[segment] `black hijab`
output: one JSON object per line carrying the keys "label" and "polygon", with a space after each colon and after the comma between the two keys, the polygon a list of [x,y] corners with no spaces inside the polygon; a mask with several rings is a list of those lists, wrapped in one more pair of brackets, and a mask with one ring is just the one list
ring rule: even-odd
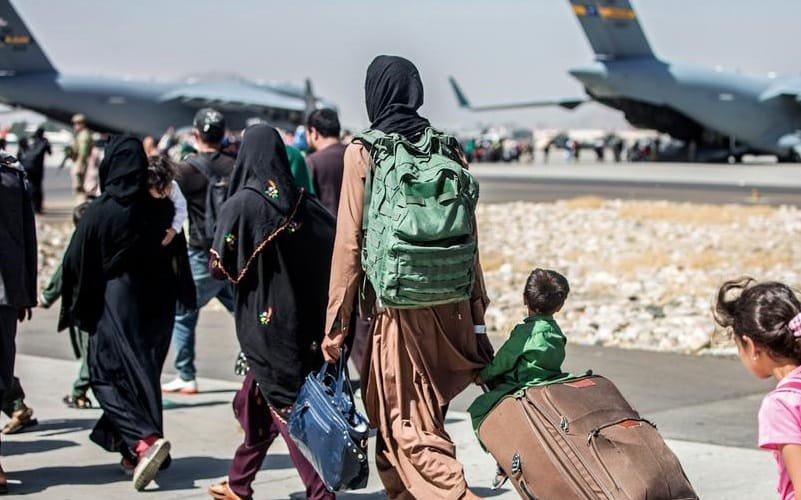
{"label": "black hijab", "polygon": [[296,203],[299,195],[299,190],[295,185],[292,175],[285,144],[276,129],[266,124],[257,124],[249,127],[244,131],[242,140],[232,176],[229,197],[244,189],[249,188],[259,193],[280,213],[284,215],[288,215]]}
{"label": "black hijab", "polygon": [[423,105],[424,95],[423,86],[417,68],[407,59],[396,56],[380,55],[374,59],[367,69],[365,84],[365,98],[368,117],[371,123],[371,128],[387,133],[396,133],[414,141],[431,123],[416,112]]}
{"label": "black hijab", "polygon": [[127,205],[144,192],[146,187],[147,167],[148,163],[146,154],[140,141],[131,135],[122,135],[112,138],[106,147],[104,157],[99,167],[99,177],[101,192],[123,205]]}
{"label": "black hijab", "polygon": [[303,189],[296,187],[293,179],[285,145],[278,132],[270,125],[258,124],[247,128],[244,133],[232,176],[228,199],[222,207],[218,220],[211,251],[219,267],[232,282],[237,283],[244,276],[253,260],[276,235],[291,226],[304,196]]}

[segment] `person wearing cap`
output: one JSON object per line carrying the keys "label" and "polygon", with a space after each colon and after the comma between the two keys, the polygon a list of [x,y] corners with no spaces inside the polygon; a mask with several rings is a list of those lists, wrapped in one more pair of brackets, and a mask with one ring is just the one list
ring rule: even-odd
{"label": "person wearing cap", "polygon": [[171,344],[176,354],[175,360],[176,378],[162,386],[162,391],[171,393],[194,394],[198,392],[195,362],[195,332],[200,309],[216,297],[230,313],[234,311],[234,297],[232,287],[225,282],[214,279],[210,274],[208,268],[211,244],[207,230],[207,218],[213,214],[206,214],[210,176],[229,179],[234,167],[234,159],[221,151],[221,144],[225,136],[225,122],[223,114],[213,108],[205,108],[198,111],[193,122],[192,137],[197,154],[190,155],[178,165],[178,183],[187,201],[189,214],[188,254],[197,296],[197,310],[179,309],[176,313]]}
{"label": "person wearing cap", "polygon": [[72,176],[73,180],[73,185],[76,195],[84,195],[84,179],[89,161],[93,148],[93,144],[92,135],[86,125],[86,117],[81,113],[73,115],[72,120],[73,130],[75,135],[70,157],[73,162]]}

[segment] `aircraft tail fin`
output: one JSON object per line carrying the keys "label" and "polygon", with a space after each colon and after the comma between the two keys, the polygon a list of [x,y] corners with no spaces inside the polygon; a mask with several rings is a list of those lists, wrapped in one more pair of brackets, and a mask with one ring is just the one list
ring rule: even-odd
{"label": "aircraft tail fin", "polygon": [[54,72],[55,69],[12,4],[7,0],[0,0],[0,76],[7,75],[46,72]]}
{"label": "aircraft tail fin", "polygon": [[651,58],[655,57],[648,41],[629,0],[570,0],[571,6],[579,21],[598,59]]}

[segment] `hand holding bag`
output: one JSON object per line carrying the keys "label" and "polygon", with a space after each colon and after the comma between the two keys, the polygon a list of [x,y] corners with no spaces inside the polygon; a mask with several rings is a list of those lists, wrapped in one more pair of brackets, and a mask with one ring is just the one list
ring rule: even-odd
{"label": "hand holding bag", "polygon": [[366,419],[356,410],[347,371],[344,351],[336,365],[324,364],[319,372],[309,374],[299,392],[288,422],[289,433],[304,456],[308,459],[327,487],[331,491],[360,489],[366,487],[369,473],[367,454],[368,427]]}

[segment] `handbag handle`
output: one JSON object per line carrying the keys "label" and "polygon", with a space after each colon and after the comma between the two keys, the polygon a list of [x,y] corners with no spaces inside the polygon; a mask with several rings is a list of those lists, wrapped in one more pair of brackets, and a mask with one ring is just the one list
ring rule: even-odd
{"label": "handbag handle", "polygon": [[[349,379],[346,359],[347,357],[347,346],[342,346],[341,354],[336,364],[333,387],[333,397],[334,401],[340,402],[344,400],[348,402],[348,407],[353,406],[350,402],[353,398],[353,391]],[[334,365],[325,362],[319,371],[316,376],[319,382],[325,386],[325,379]],[[350,397],[342,398],[346,393]]]}

